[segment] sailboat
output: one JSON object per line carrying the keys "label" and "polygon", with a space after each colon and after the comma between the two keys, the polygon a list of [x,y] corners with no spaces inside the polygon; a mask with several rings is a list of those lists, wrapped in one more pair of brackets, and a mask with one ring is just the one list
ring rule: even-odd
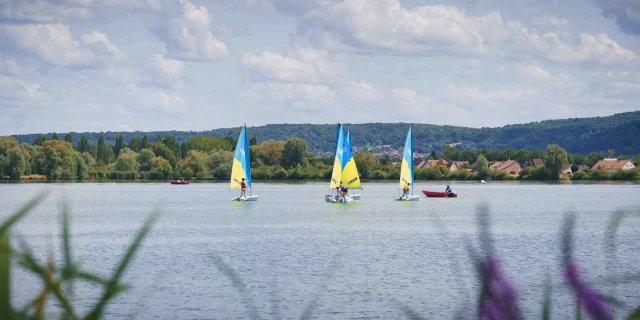
{"label": "sailboat", "polygon": [[241,182],[243,178],[250,195],[241,197],[232,197],[231,201],[257,201],[258,197],[257,195],[251,195],[251,188],[252,184],[251,177],[250,152],[246,129],[246,123],[242,128],[236,147],[232,167],[230,186],[231,189],[241,189]]}
{"label": "sailboat", "polygon": [[[343,184],[348,190],[357,189],[362,189],[361,182],[358,172],[354,157],[353,158],[350,129],[348,131],[344,142],[345,144],[343,158],[344,167],[343,167],[341,179]],[[354,200],[359,200],[361,196],[360,194],[354,194],[350,196]]]}
{"label": "sailboat", "polygon": [[342,181],[342,176],[344,167],[344,163],[345,142],[346,138],[344,134],[342,124],[338,123],[338,126],[336,134],[336,146],[335,153],[334,164],[329,187],[329,193],[325,195],[325,201],[333,203],[340,202],[351,202],[354,200],[350,197],[347,197],[344,199],[341,197],[339,188]]}
{"label": "sailboat", "polygon": [[403,153],[403,157],[399,182],[400,190],[404,189],[405,187],[409,187],[411,191],[411,194],[407,194],[406,196],[402,195],[394,198],[394,200],[399,201],[419,201],[419,196],[413,194],[414,173],[413,158],[412,130],[412,126],[410,126],[407,136]]}

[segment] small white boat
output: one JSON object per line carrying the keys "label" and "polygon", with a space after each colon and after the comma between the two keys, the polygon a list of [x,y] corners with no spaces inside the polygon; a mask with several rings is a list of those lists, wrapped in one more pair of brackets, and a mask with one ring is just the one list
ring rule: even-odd
{"label": "small white boat", "polygon": [[484,180],[479,181],[482,183],[480,184],[484,184],[488,183]]}
{"label": "small white boat", "polygon": [[405,197],[401,197],[399,196],[394,198],[395,201],[417,201],[421,198],[417,195],[409,195]]}
{"label": "small white boat", "polygon": [[256,201],[258,200],[258,196],[254,195],[249,195],[251,196],[243,197],[238,197],[232,198],[232,201],[242,201],[240,202],[249,201]]}
{"label": "small white boat", "polygon": [[232,195],[231,201],[258,201],[258,195],[252,195],[251,192],[252,181],[251,177],[250,154],[250,150],[246,130],[246,125],[242,128],[236,147],[232,167],[230,183],[230,189],[241,189],[241,184],[243,180],[250,194],[242,197],[239,196],[235,197]]}
{"label": "small white boat", "polygon": [[411,194],[404,195],[404,191],[402,195],[393,198],[396,201],[417,201],[421,198],[418,196],[413,194],[414,171],[413,160],[413,155],[412,132],[412,126],[410,126],[407,136],[404,149],[399,182],[400,189],[401,191],[406,188],[411,188]]}

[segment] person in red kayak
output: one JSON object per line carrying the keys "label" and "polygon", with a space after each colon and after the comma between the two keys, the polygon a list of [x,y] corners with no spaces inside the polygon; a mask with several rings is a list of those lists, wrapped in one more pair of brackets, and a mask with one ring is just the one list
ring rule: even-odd
{"label": "person in red kayak", "polygon": [[240,197],[245,197],[246,199],[246,187],[245,178],[242,178],[242,180],[240,184],[241,188],[241,193]]}

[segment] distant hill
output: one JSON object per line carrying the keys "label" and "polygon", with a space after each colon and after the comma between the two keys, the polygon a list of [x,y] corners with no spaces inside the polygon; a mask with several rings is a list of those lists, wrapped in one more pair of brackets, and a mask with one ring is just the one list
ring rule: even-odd
{"label": "distant hill", "polygon": [[[616,154],[636,155],[640,153],[640,111],[636,111],[601,117],[552,120],[492,128],[473,128],[424,124],[414,124],[414,145],[417,152],[441,151],[443,145],[462,141],[457,147],[462,150],[469,149],[473,150],[485,148],[502,150],[508,148],[534,150],[545,149],[548,144],[558,144],[573,153],[605,152],[609,149],[615,149]],[[270,124],[268,125],[248,128],[249,137],[255,136],[259,142],[270,139],[285,140],[295,137],[305,139],[309,145],[309,151],[333,151],[336,125],[296,124]],[[377,143],[388,144],[395,148],[402,148],[408,127],[407,123],[369,123],[365,124],[345,124],[345,128],[351,129],[354,146],[373,145]],[[82,134],[86,135],[90,141],[96,140],[103,133],[107,142],[114,143],[116,135],[123,134],[127,143],[132,135],[140,138],[146,134],[152,142],[155,136],[173,135],[178,141],[187,141],[190,137],[203,135],[218,137],[231,136],[237,138],[240,127],[215,129],[208,131],[178,131],[79,133],[72,132],[74,142],[78,142]],[[18,141],[32,143],[39,134],[13,135]],[[64,133],[58,133],[62,140]]]}

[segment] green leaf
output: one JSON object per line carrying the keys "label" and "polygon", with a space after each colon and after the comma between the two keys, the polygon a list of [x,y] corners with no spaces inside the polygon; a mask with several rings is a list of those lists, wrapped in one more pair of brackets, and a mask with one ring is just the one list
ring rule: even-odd
{"label": "green leaf", "polygon": [[101,317],[107,303],[116,296],[123,291],[124,286],[119,283],[124,272],[135,255],[142,242],[159,216],[159,212],[155,211],[146,220],[144,224],[137,234],[133,241],[126,252],[108,283],[105,287],[105,290],[98,303],[85,319],[90,320],[99,320]]}
{"label": "green leaf", "polygon": [[10,288],[11,280],[10,275],[11,261],[10,244],[8,231],[4,233],[0,233],[0,318],[5,319],[13,319],[13,309],[11,305],[11,286]]}
{"label": "green leaf", "polygon": [[552,285],[551,281],[550,276],[547,275],[544,288],[544,293],[542,315],[543,320],[549,320],[551,316],[550,313],[551,309]]}
{"label": "green leaf", "polygon": [[37,195],[31,200],[29,201],[14,214],[11,216],[0,225],[0,235],[8,231],[10,227],[21,219],[27,214],[35,207],[45,198],[49,191],[43,191]]}
{"label": "green leaf", "polygon": [[255,304],[244,283],[234,269],[223,261],[223,259],[215,255],[214,254],[213,259],[218,271],[225,275],[231,282],[232,286],[236,289],[249,313],[249,317],[252,319],[260,319]]}
{"label": "green leaf", "polygon": [[636,308],[631,314],[628,315],[626,319],[629,320],[640,320],[640,307]]}

